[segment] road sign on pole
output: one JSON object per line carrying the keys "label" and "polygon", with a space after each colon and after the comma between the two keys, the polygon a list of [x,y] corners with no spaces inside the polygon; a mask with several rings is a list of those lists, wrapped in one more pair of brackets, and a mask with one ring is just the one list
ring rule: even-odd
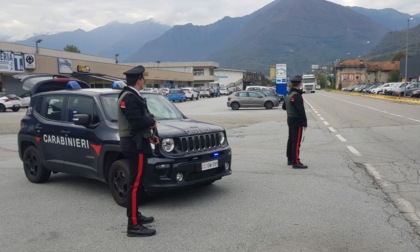
{"label": "road sign on pole", "polygon": [[287,65],[285,64],[276,64],[276,92],[285,96],[287,93]]}

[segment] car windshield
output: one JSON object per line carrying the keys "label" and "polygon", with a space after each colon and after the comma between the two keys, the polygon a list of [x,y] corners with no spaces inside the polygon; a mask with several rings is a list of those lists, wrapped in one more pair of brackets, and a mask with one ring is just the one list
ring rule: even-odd
{"label": "car windshield", "polygon": [[315,82],[315,78],[304,78],[306,79],[302,79],[302,83],[311,83]]}
{"label": "car windshield", "polygon": [[[170,102],[169,102],[165,96],[154,94],[140,94],[146,99],[149,111],[152,113],[157,120],[183,119],[184,117],[182,113]],[[118,98],[118,92],[113,94],[103,95],[101,97],[101,102],[105,112],[107,118],[112,122],[118,122],[118,106],[116,106]]]}

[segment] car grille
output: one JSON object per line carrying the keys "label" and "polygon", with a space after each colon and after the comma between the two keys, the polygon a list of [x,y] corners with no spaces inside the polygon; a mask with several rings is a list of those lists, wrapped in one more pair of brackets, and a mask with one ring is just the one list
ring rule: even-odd
{"label": "car grille", "polygon": [[223,173],[224,169],[223,167],[219,167],[213,169],[201,172],[195,172],[187,174],[186,173],[185,181],[193,181],[207,178]]}
{"label": "car grille", "polygon": [[214,149],[220,147],[220,138],[218,133],[207,133],[209,134],[204,134],[182,137],[180,137],[180,148],[182,152],[186,152],[188,153],[204,151]]}

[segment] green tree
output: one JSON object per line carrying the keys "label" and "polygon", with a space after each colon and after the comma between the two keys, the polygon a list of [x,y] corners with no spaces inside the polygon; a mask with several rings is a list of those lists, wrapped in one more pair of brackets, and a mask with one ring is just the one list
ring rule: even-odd
{"label": "green tree", "polygon": [[388,82],[396,82],[400,81],[400,71],[396,70],[394,70],[390,72],[389,75]]}
{"label": "green tree", "polygon": [[318,73],[316,77],[317,79],[317,84],[320,85],[321,88],[326,88],[327,84],[327,77],[325,73]]}
{"label": "green tree", "polygon": [[81,51],[76,47],[78,46],[72,45],[66,45],[63,50],[67,52],[81,53]]}
{"label": "green tree", "polygon": [[396,52],[396,53],[392,59],[392,61],[400,61],[401,58],[405,57],[405,52],[401,51],[400,51]]}

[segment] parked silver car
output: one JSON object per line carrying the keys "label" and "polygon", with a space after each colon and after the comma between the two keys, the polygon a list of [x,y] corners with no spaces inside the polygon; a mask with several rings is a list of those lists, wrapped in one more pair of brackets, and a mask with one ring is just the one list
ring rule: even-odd
{"label": "parked silver car", "polygon": [[232,93],[232,94],[228,96],[227,106],[232,108],[230,109],[235,110],[237,110],[242,107],[264,107],[267,109],[271,109],[274,107],[278,107],[280,103],[280,101],[277,97],[273,96],[267,96],[262,93],[257,92],[253,91],[240,91],[238,92]]}
{"label": "parked silver car", "polygon": [[404,83],[399,86],[393,89],[392,90],[392,95],[397,96],[404,96],[404,93],[406,93],[406,96],[411,96],[411,93],[415,90],[420,89],[420,83],[408,83],[408,85],[405,84],[407,83]]}

